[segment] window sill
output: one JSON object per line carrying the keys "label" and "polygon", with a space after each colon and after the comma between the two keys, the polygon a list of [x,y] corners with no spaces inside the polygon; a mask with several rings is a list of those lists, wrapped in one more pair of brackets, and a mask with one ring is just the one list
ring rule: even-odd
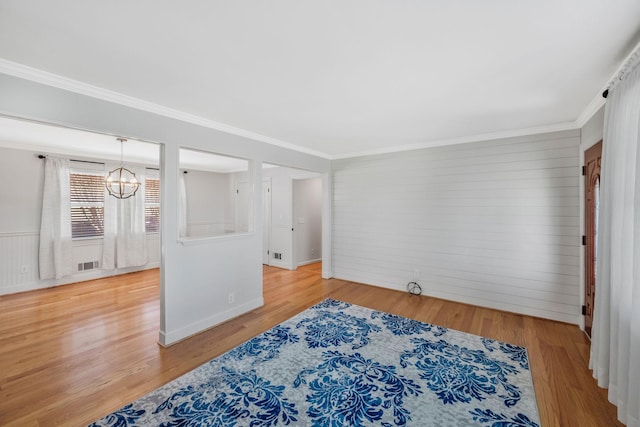
{"label": "window sill", "polygon": [[179,238],[178,242],[184,246],[198,245],[202,244],[206,244],[218,241],[232,240],[239,239],[243,239],[249,237],[254,236],[255,232],[243,232],[241,233],[233,233],[218,235],[193,237]]}

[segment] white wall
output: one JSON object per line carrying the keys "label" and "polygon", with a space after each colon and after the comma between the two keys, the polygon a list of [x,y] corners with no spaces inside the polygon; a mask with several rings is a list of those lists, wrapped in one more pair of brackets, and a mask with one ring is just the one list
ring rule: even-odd
{"label": "white wall", "polygon": [[[261,163],[265,162],[322,173],[326,181],[330,168],[329,160],[271,145],[149,112],[7,75],[0,73],[0,114],[39,121],[161,144],[161,228],[161,313],[159,340],[161,344],[167,345],[262,305],[262,231],[261,192],[262,178]],[[179,152],[180,146],[253,160],[253,171],[249,189],[254,197],[252,221],[257,227],[247,233],[188,242],[178,240],[178,196]],[[323,227],[324,249],[330,241],[330,218],[322,218],[328,223]],[[235,297],[233,304],[228,302],[228,295],[232,292]],[[323,197],[329,199],[328,190]],[[331,265],[329,252],[327,265]]]}
{"label": "white wall", "polygon": [[204,171],[189,170],[185,177],[186,196],[187,202],[187,237],[197,237],[219,235],[235,230],[235,199],[230,174]]}
{"label": "white wall", "polygon": [[[104,270],[99,269],[79,272],[61,279],[40,280],[38,270],[38,256],[40,219],[42,200],[44,163],[34,151],[5,148],[0,147],[0,182],[12,184],[0,186],[0,294],[5,294],[37,289],[129,272],[142,269],[157,268],[160,264],[160,239],[157,233],[148,235],[149,261],[146,265],[139,268]],[[102,239],[84,239],[73,241],[73,262],[75,267],[79,263],[94,261],[102,262]]]}
{"label": "white wall", "polygon": [[293,180],[294,240],[295,267],[300,266],[321,260],[322,246],[321,242],[322,232],[322,182],[321,178],[309,178],[305,179],[297,179]]}
{"label": "white wall", "polygon": [[574,323],[579,321],[580,270],[579,255],[579,130],[441,147],[392,154],[346,159],[333,162],[334,177],[334,273],[336,277],[405,291],[416,270],[425,295]]}

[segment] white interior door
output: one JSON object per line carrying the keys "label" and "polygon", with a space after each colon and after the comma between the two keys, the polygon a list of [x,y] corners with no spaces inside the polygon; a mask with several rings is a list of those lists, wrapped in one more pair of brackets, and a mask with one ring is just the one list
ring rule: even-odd
{"label": "white interior door", "polygon": [[263,264],[270,265],[270,255],[271,233],[271,184],[270,179],[264,179],[262,188],[263,210]]}

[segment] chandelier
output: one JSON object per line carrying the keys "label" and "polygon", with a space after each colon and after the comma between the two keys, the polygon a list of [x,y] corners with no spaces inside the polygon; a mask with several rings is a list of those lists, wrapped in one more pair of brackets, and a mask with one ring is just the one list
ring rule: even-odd
{"label": "chandelier", "polygon": [[120,167],[110,171],[105,181],[105,187],[110,195],[119,199],[125,199],[134,196],[140,186],[140,183],[133,172],[123,167],[123,143],[128,140],[125,138],[116,138],[121,144],[121,158]]}

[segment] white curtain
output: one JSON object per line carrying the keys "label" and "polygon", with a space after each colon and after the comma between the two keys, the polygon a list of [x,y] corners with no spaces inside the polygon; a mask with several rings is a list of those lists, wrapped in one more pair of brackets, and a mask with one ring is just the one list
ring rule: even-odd
{"label": "white curtain", "polygon": [[71,225],[70,188],[70,181],[69,160],[48,156],[45,160],[44,173],[44,185],[41,218],[39,250],[39,271],[40,279],[56,279],[73,274],[72,232]]}
{"label": "white curtain", "polygon": [[598,226],[598,249],[594,319],[593,323],[590,366],[600,386],[608,389],[608,399],[618,407],[618,419],[629,426],[640,427],[640,152],[638,148],[640,139],[640,67],[636,66],[617,85],[610,89],[605,108],[605,124],[601,172],[600,211]]}
{"label": "white curtain", "polygon": [[186,181],[186,172],[182,171],[179,175],[178,190],[178,205],[179,203],[178,212],[178,225],[179,237],[182,238],[187,237],[187,204]]}
{"label": "white curtain", "polygon": [[[128,166],[127,168],[135,173],[141,184],[135,195],[126,199],[118,199],[112,196],[105,190],[103,255],[102,268],[107,269],[121,268],[145,265],[148,261],[148,251],[145,227],[145,168]],[[106,165],[109,171],[115,169],[119,165]]]}

